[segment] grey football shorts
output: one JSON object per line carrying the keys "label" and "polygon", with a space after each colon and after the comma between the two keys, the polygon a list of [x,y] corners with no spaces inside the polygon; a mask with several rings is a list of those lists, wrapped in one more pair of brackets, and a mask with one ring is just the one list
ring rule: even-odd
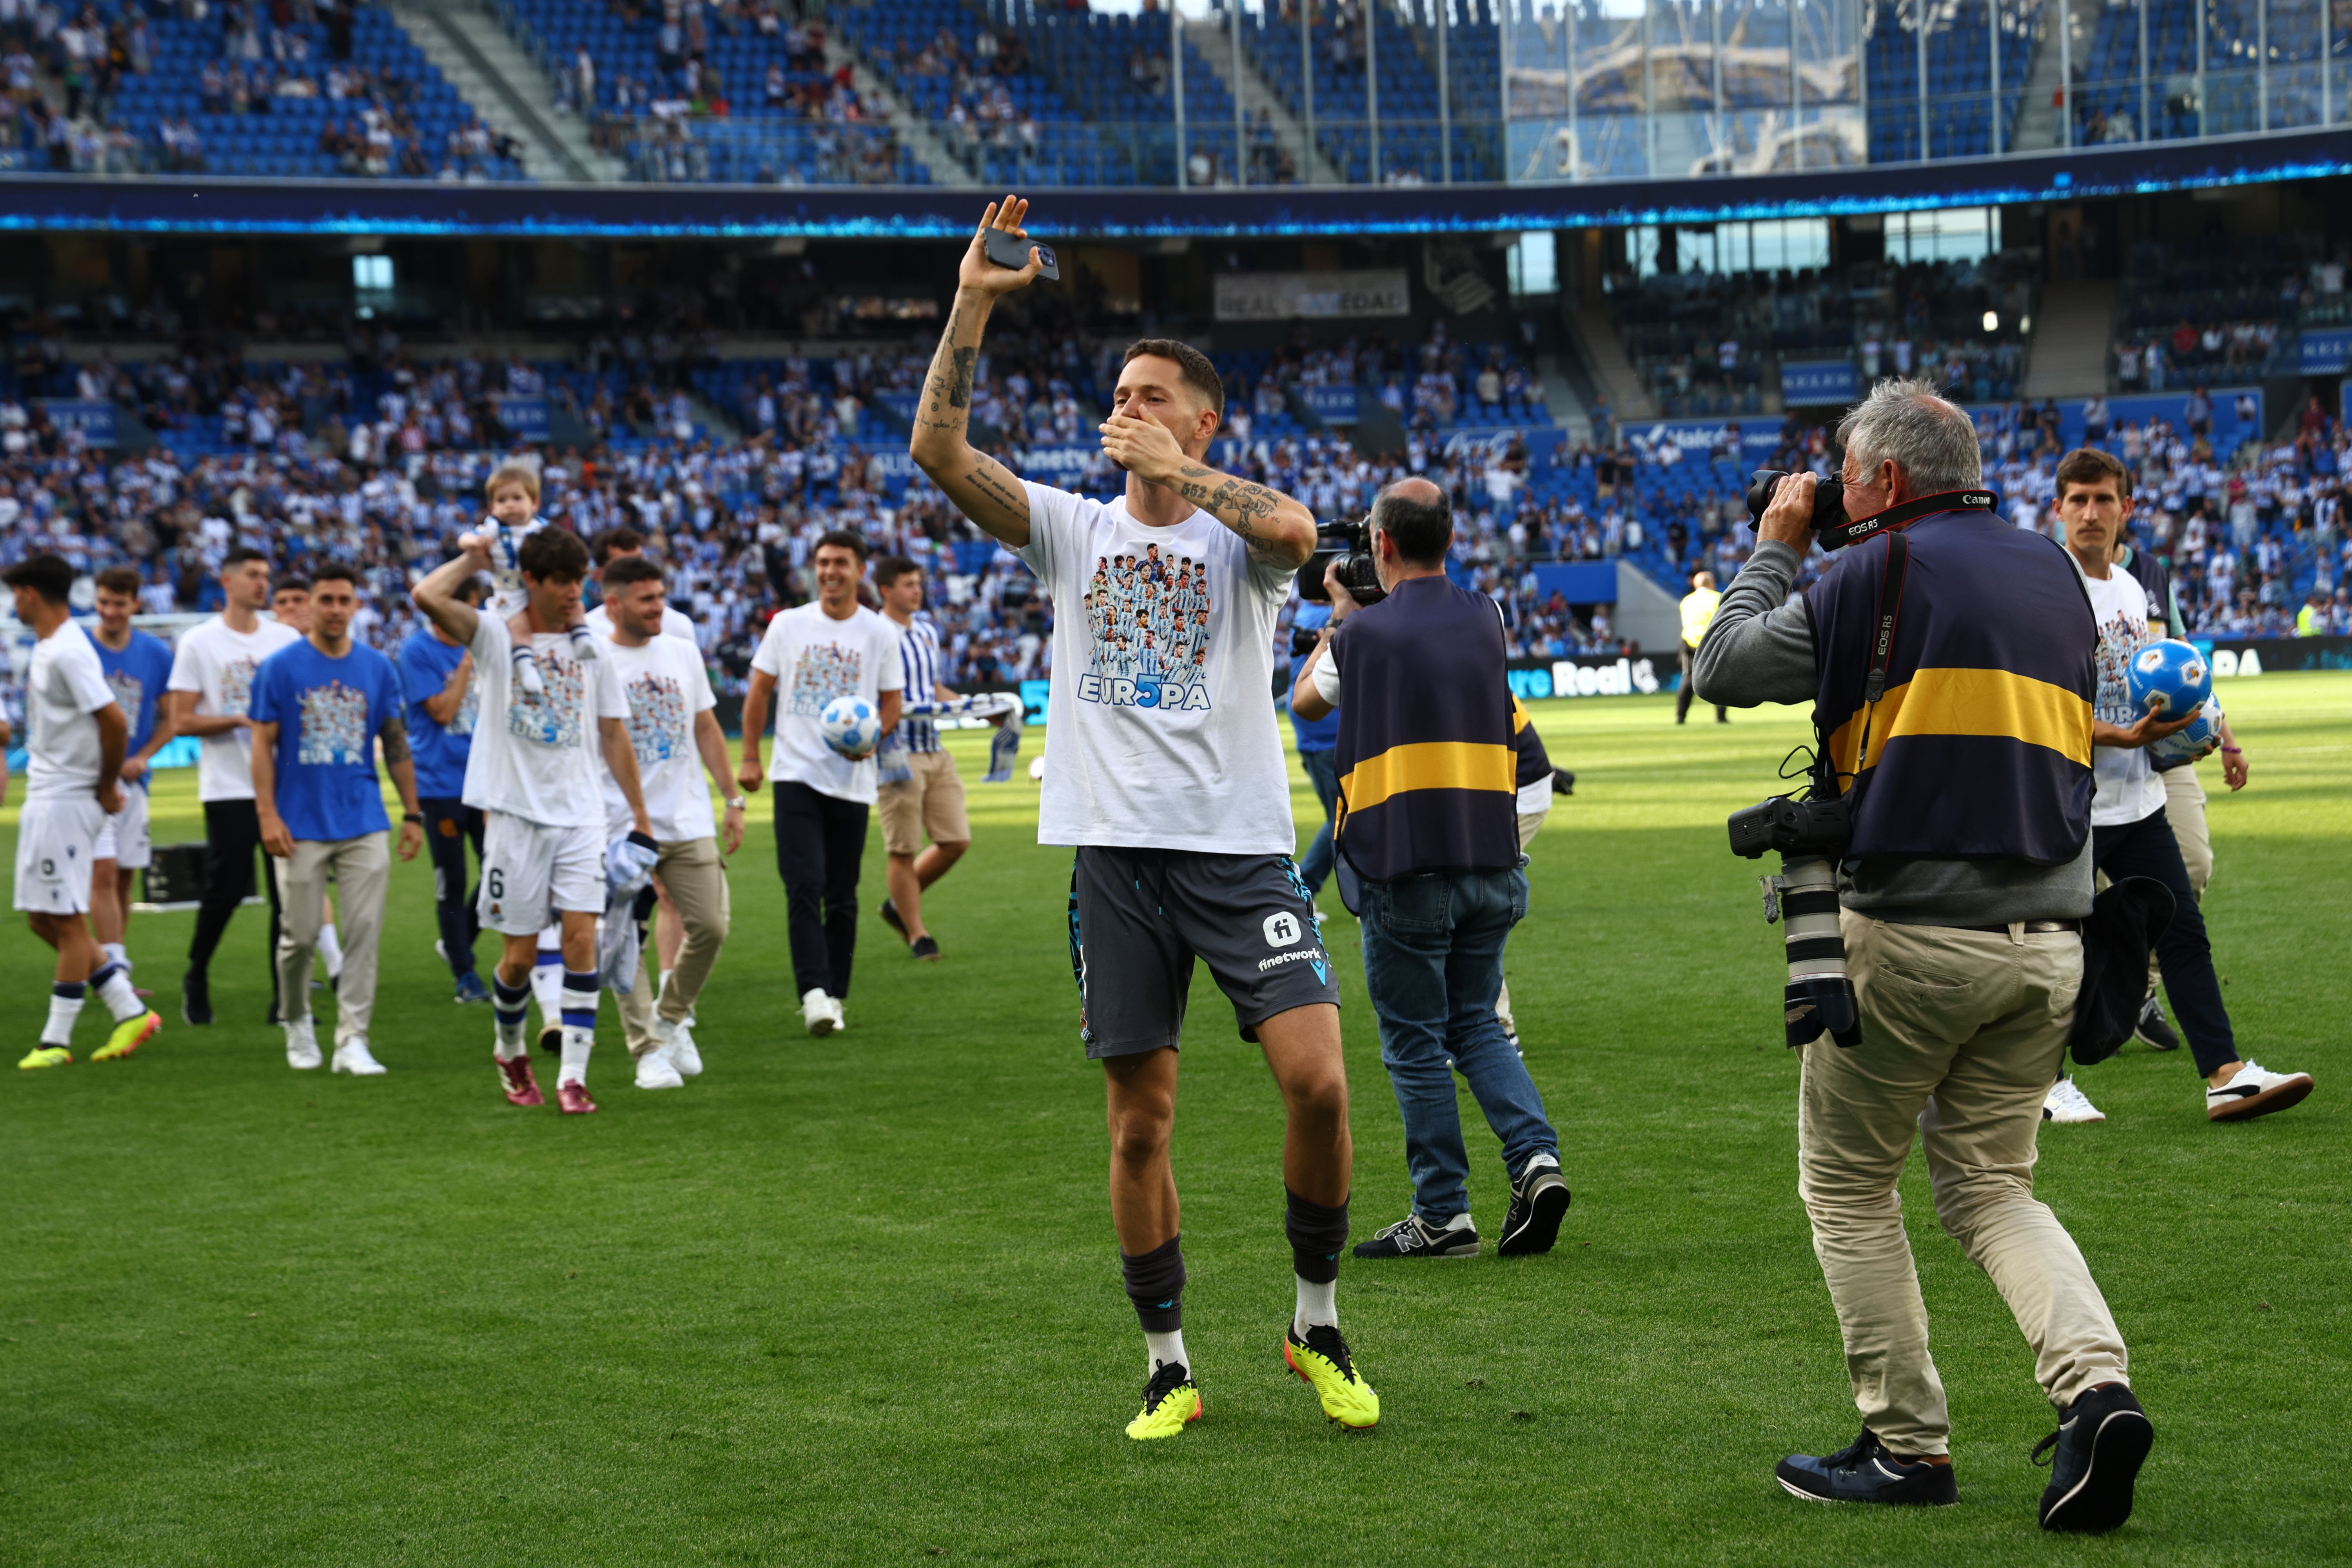
{"label": "grey football shorts", "polygon": [[1179,1047],[1195,958],[1202,959],[1234,1006],[1242,1039],[1255,1041],[1257,1024],[1297,1006],[1339,1001],[1333,965],[1317,933],[1312,902],[1290,857],[1088,846],[1076,850],[1069,908],[1071,956],[1082,1003],[1082,1036],[1089,1060]]}

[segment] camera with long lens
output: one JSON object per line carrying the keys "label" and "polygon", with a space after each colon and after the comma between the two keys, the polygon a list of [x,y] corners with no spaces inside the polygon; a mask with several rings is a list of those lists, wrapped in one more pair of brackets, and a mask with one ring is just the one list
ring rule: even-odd
{"label": "camera with long lens", "polygon": [[1339,561],[1339,582],[1360,605],[1368,605],[1385,597],[1385,591],[1379,584],[1370,536],[1370,525],[1369,517],[1326,525],[1319,530],[1315,551],[1298,576],[1301,597],[1318,603],[1328,603],[1329,596],[1325,582],[1326,569],[1334,559]]}
{"label": "camera with long lens", "polygon": [[1781,873],[1761,878],[1767,922],[1784,921],[1788,977],[1783,998],[1786,1045],[1800,1047],[1826,1034],[1841,1048],[1853,1048],[1860,1040],[1858,1001],[1849,975],[1839,917],[1836,868],[1851,837],[1851,815],[1846,799],[1818,785],[1806,798],[1780,795],[1731,816],[1727,824],[1734,853],[1751,859],[1771,850],[1781,856]]}
{"label": "camera with long lens", "polygon": [[[1844,511],[1843,481],[1837,478],[1819,479],[1813,493],[1813,513],[1811,525],[1823,550],[1833,550],[1850,542],[1845,531],[1849,524]],[[1753,472],[1745,500],[1753,521],[1759,523],[1780,480],[1787,477],[1790,470],[1759,469]]]}

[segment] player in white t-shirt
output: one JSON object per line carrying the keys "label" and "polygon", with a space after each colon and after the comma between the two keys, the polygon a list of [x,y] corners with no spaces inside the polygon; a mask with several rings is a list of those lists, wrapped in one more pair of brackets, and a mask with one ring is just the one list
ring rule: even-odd
{"label": "player in white t-shirt", "polygon": [[[650,865],[656,851],[626,724],[628,708],[610,661],[573,659],[567,629],[578,624],[588,552],[575,535],[549,527],[526,538],[517,558],[527,603],[512,619],[474,610],[457,594],[466,578],[489,564],[485,541],[467,534],[462,553],[427,576],[413,592],[419,609],[472,652],[478,687],[478,718],[465,777],[464,803],[487,813],[479,918],[504,939],[494,978],[495,1057],[508,1100],[520,1106],[543,1103],[531,1071],[525,1026],[538,934],[554,915],[561,922],[564,970],[558,1104],[566,1114],[594,1111],[585,1083],[598,997],[596,925],[605,907],[607,868],[623,879]],[[608,847],[602,769],[609,769],[628,809],[632,832]],[[520,687],[510,650],[520,642],[532,647],[542,679],[536,692]]]}
{"label": "player in white t-shirt", "polygon": [[[1261,1045],[1289,1114],[1283,1163],[1297,1296],[1282,1352],[1332,1419],[1354,1429],[1376,1424],[1380,1407],[1339,1332],[1334,1296],[1338,1258],[1345,1246],[1352,1153],[1336,984],[1290,852],[1296,843],[1272,688],[1274,626],[1297,570],[1314,550],[1316,521],[1300,502],[1204,463],[1223,413],[1223,386],[1206,357],[1182,342],[1150,338],[1129,347],[1101,434],[1103,453],[1128,474],[1124,496],[1107,505],[1017,479],[967,440],[973,371],[992,303],[1036,277],[1039,258],[1016,270],[991,263],[984,246],[991,228],[1023,238],[1025,201],[991,204],[960,265],[957,295],[913,422],[912,457],[974,523],[1020,553],[1056,603],[1048,718],[1052,753],[1040,815],[1040,842],[1076,847],[1070,922],[1087,1055],[1104,1063],[1112,1146],[1110,1198],[1126,1283],[1147,1342],[1147,1384],[1131,1438],[1173,1437],[1202,1408],[1182,1337],[1178,1200],[1170,1159],[1185,995],[1195,957],[1205,959],[1234,1005],[1243,1037]],[[1123,651],[1102,633],[1148,620],[1170,575],[1184,569],[1208,616],[1197,653],[1178,671],[1133,635]]]}
{"label": "player in white t-shirt", "polygon": [[[210,1025],[214,1019],[209,989],[209,963],[243,900],[255,890],[254,860],[260,848],[260,827],[250,779],[251,721],[247,712],[253,678],[264,659],[301,638],[292,626],[259,616],[272,589],[268,560],[261,551],[240,546],[227,552],[219,574],[226,599],[221,614],[185,633],[178,641],[168,683],[175,734],[199,737],[198,793],[205,817],[207,849],[204,886],[182,987],[183,1016],[190,1025]],[[262,878],[269,905],[267,1018],[274,1025],[277,1014],[276,952],[280,927],[278,881],[274,875]]]}
{"label": "player in white t-shirt", "polygon": [[[632,988],[621,999],[621,1010],[640,1089],[677,1088],[703,1066],[691,1029],[694,1005],[728,935],[731,905],[722,859],[741,846],[747,802],[734,791],[725,738],[716,715],[716,701],[699,650],[688,639],[665,634],[665,581],[659,567],[637,553],[611,559],[604,570],[605,605],[613,629],[603,656],[614,666],[629,707],[628,730],[638,763],[646,808],[658,848],[654,884],[683,928],[674,961],[663,954],[657,1015],[653,972],[641,951]],[[608,772],[604,789],[609,833],[625,831],[628,805]],[[723,830],[712,813],[705,773],[726,795]]]}
{"label": "player in white t-shirt", "polygon": [[[2195,712],[2161,721],[2133,710],[2126,677],[2132,655],[2149,639],[2151,611],[2145,591],[2132,574],[2111,563],[2115,549],[2125,538],[2128,508],[2118,465],[2076,454],[2062,461],[2056,514],[2065,529],[2065,543],[2082,569],[2099,631],[2094,731],[2093,855],[2096,868],[2113,880],[2147,876],[2163,883],[2173,894],[2175,912],[2156,944],[2165,986],[2206,1087],[2209,1121],[2242,1121],[2292,1107],[2312,1092],[2313,1079],[2307,1073],[2273,1073],[2240,1054],[2215,972],[2204,921],[2167,812],[2167,791],[2145,748],[2186,726]],[[2063,1079],[2044,1108],[2052,1120],[2103,1120],[2078,1088]]]}
{"label": "player in white t-shirt", "polygon": [[64,559],[47,553],[27,557],[0,576],[14,592],[16,617],[37,637],[23,687],[29,758],[15,863],[15,906],[58,956],[48,1012],[37,1043],[17,1064],[22,1070],[68,1065],[73,1027],[91,989],[99,991],[117,1026],[94,1060],[126,1058],[161,1028],[160,1019],[137,996],[125,965],[102,954],[89,928],[95,850],[107,818],[122,808],[119,774],[130,728],[89,637],[68,618],[68,597],[77,574]]}
{"label": "player in white t-shirt", "polygon": [[[755,655],[742,711],[742,752],[736,779],[747,794],[772,777],[778,868],[786,890],[789,944],[806,1029],[820,1037],[841,1030],[856,938],[856,891],[871,807],[878,795],[878,769],[871,752],[850,759],[826,745],[818,716],[837,697],[861,697],[876,708],[883,735],[898,724],[904,679],[896,625],[857,601],[868,550],[863,536],[843,530],[822,535],[810,558],[819,598],[772,616]],[[776,702],[773,745],[764,771],[759,754],[772,700]]]}

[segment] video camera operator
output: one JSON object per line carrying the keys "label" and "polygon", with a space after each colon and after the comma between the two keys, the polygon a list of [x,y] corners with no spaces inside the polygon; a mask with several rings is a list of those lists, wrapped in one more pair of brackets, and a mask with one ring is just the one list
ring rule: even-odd
{"label": "video camera operator", "polygon": [[1361,607],[1344,584],[1339,560],[1326,569],[1333,617],[1296,679],[1292,710],[1311,721],[1339,710],[1334,764],[1341,782],[1336,849],[1357,880],[1367,984],[1404,1127],[1414,1211],[1354,1250],[1360,1258],[1469,1257],[1480,1250],[1465,1190],[1468,1171],[1452,1071],[1466,1079],[1501,1145],[1511,1196],[1496,1249],[1502,1256],[1549,1251],[1570,1199],[1540,1097],[1496,1012],[1506,939],[1528,909],[1518,829],[1517,730],[1526,718],[1508,690],[1502,621],[1492,601],[1452,584],[1444,566],[1454,527],[1445,494],[1427,479],[1407,478],[1382,489],[1370,510],[1369,542],[1383,599]]}
{"label": "video camera operator", "polygon": [[[1817,518],[1813,475],[1781,477],[1760,520],[1756,552],[1727,590],[1695,662],[1699,698],[1739,707],[1812,700],[1822,752],[1852,816],[1838,881],[1839,925],[1859,1014],[1859,1040],[1822,1035],[1801,1047],[1800,1188],[1836,1310],[1863,1433],[1842,1452],[1782,1459],[1776,1475],[1792,1495],[1820,1500],[1928,1504],[1956,1502],[1946,1396],[1928,1351],[1927,1316],[1895,1187],[1916,1129],[1923,1138],[1939,1222],[1998,1287],[2035,1352],[2035,1377],[2062,1418],[2039,1519],[2046,1530],[2104,1531],[2123,1522],[2154,1431],[2128,1387],[2126,1348],[2074,1242],[2032,1188],[2042,1101],[2065,1047],[2084,968],[2082,930],[2093,906],[2091,823],[2095,619],[2079,569],[2052,541],[2002,521],[1982,483],[1972,422],[1923,381],[1879,384],[1842,425],[1843,517]],[[1850,519],[1868,542],[1852,546],[1801,598],[1788,592],[1822,525]]]}

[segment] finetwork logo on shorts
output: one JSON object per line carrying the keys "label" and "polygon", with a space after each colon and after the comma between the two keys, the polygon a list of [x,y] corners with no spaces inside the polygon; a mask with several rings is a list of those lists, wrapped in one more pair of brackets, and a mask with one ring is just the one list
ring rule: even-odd
{"label": "finetwork logo on shorts", "polygon": [[862,687],[862,651],[833,643],[806,645],[795,659],[788,711],[814,717],[821,714],[825,705],[835,698],[858,694]]}
{"label": "finetwork logo on shorts", "polygon": [[630,682],[625,690],[630,711],[626,725],[639,766],[649,767],[686,753],[688,728],[685,696],[676,679],[649,672]]}
{"label": "finetwork logo on shorts", "polygon": [[325,684],[302,690],[299,700],[301,732],[297,756],[302,764],[372,764],[367,731],[368,702],[364,692],[332,679]]}
{"label": "finetwork logo on shorts", "polygon": [[1090,643],[1089,668],[1076,681],[1078,700],[1112,706],[1188,711],[1211,709],[1206,662],[1213,606],[1204,563],[1149,544],[1127,553],[1099,556],[1083,602]]}

